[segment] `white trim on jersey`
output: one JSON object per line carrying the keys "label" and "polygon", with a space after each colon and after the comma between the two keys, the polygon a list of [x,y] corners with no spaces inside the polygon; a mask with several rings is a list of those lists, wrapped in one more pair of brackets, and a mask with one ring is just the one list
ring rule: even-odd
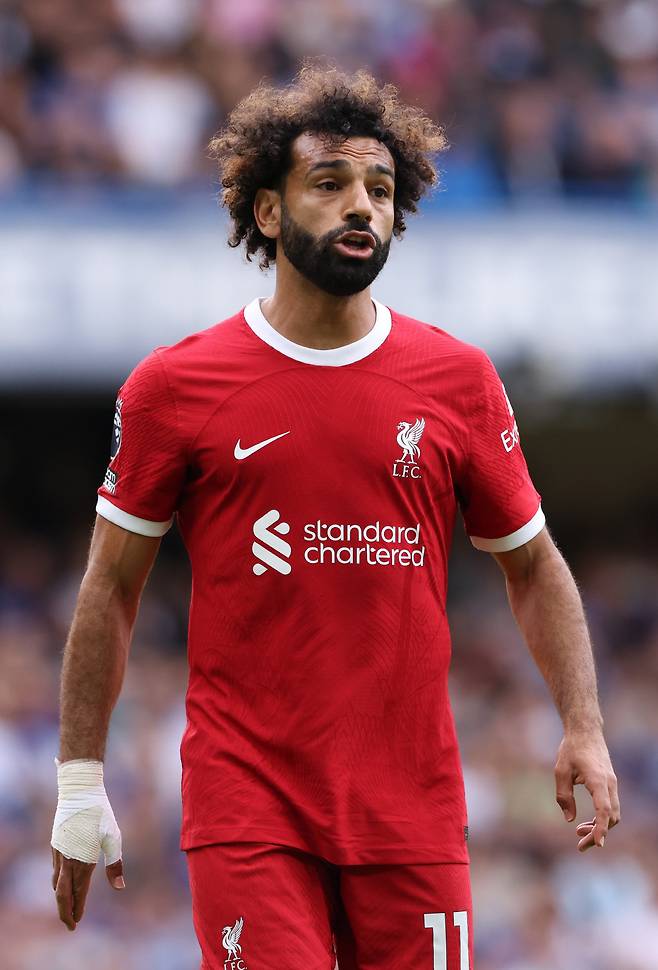
{"label": "white trim on jersey", "polygon": [[525,544],[537,535],[545,525],[545,516],[540,505],[534,516],[523,526],[509,535],[495,539],[491,539],[474,536],[469,536],[474,548],[488,552],[504,552],[513,550]]}
{"label": "white trim on jersey", "polygon": [[247,323],[256,335],[267,344],[286,356],[303,363],[325,366],[342,366],[364,359],[380,347],[389,335],[392,323],[390,310],[378,301],[372,300],[376,310],[375,323],[369,332],[358,340],[339,347],[328,349],[316,349],[297,344],[284,336],[271,326],[263,314],[260,303],[260,298],[256,298],[244,308],[244,316]]}
{"label": "white trim on jersey", "polygon": [[149,537],[162,537],[172,525],[173,519],[163,522],[159,522],[143,519],[128,513],[113,504],[103,496],[99,496],[96,507],[97,513],[114,524],[130,532]]}

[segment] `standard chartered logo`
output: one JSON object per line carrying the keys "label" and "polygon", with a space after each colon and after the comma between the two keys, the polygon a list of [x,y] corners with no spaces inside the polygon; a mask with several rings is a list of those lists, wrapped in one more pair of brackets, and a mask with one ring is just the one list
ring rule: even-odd
{"label": "standard chartered logo", "polygon": [[261,575],[267,571],[268,567],[286,575],[290,573],[292,568],[289,559],[292,551],[290,544],[274,533],[288,534],[290,527],[288,523],[282,522],[275,526],[273,532],[270,527],[281,518],[278,510],[272,509],[258,519],[253,526],[253,532],[255,539],[252,545],[252,550],[255,556],[259,561],[253,565],[253,572],[257,575]]}
{"label": "standard chartered logo", "polygon": [[[311,565],[355,565],[421,567],[425,565],[426,548],[421,542],[421,524],[404,525],[383,524],[379,521],[364,525],[353,523],[328,523],[319,519],[304,525],[298,545],[302,552],[304,561]],[[275,533],[289,534],[290,526],[285,522],[274,525],[282,516],[278,510],[272,509],[255,522],[253,528],[255,539],[251,548],[258,562],[253,565],[254,574],[261,576],[270,568],[286,576],[292,569],[290,561],[292,546]]]}

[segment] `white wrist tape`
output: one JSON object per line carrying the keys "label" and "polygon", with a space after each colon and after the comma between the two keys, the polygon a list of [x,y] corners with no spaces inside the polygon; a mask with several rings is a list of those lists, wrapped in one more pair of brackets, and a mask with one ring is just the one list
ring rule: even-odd
{"label": "white wrist tape", "polygon": [[105,866],[110,865],[121,858],[121,834],[104,787],[102,762],[91,760],[74,760],[61,763],[56,759],[58,779],[58,803],[52,831],[51,845],[66,857],[88,863],[97,863],[102,848],[105,858]]}

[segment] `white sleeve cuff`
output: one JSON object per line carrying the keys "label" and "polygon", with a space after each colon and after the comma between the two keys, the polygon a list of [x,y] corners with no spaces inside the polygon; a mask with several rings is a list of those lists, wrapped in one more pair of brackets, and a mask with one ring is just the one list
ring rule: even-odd
{"label": "white sleeve cuff", "polygon": [[469,536],[474,547],[480,550],[488,552],[503,552],[510,551],[523,545],[532,539],[541,531],[545,524],[545,516],[540,505],[534,516],[523,526],[514,532],[506,536],[493,539],[474,536]]}
{"label": "white sleeve cuff", "polygon": [[172,524],[173,518],[163,522],[157,522],[140,518],[126,512],[113,504],[103,496],[99,496],[96,507],[96,512],[104,518],[128,531],[148,537],[161,537],[168,531]]}

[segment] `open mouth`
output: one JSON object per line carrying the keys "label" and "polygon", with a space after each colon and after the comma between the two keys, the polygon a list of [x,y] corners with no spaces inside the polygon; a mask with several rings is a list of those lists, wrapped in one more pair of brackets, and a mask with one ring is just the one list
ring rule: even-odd
{"label": "open mouth", "polygon": [[355,232],[353,233],[347,233],[340,237],[335,243],[336,248],[346,255],[361,258],[368,258],[374,250],[375,244],[374,238],[370,233],[364,232]]}

